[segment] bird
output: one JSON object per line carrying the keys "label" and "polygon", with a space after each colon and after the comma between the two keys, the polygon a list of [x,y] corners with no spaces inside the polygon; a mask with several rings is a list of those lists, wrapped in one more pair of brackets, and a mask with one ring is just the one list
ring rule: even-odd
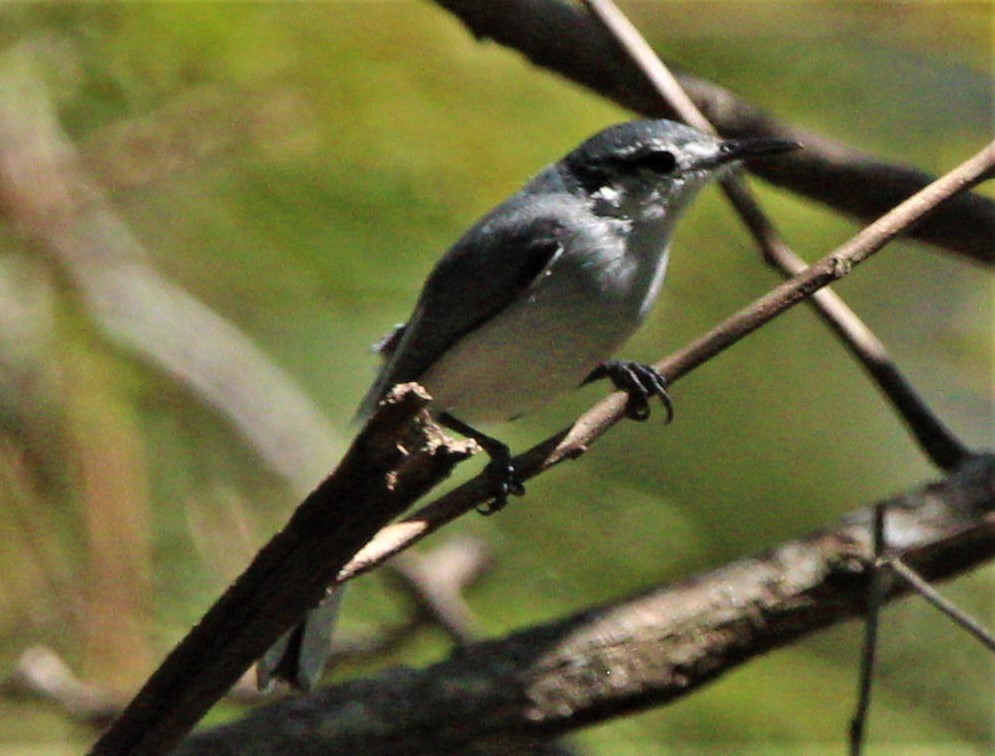
{"label": "bird", "polygon": [[[493,500],[480,510],[487,515],[503,509],[510,495],[524,495],[524,485],[514,467],[509,447],[476,426],[517,419],[583,384],[605,378],[628,395],[626,414],[637,421],[650,417],[650,399],[660,399],[669,419],[674,415],[665,377],[647,364],[612,357],[646,319],[663,285],[674,226],[702,187],[747,159],[771,156],[799,148],[795,141],[770,137],[724,139],[672,120],[634,120],[607,127],[537,173],[523,188],[478,220],[443,256],[428,275],[409,319],[374,345],[384,362],[361,402],[355,419],[365,421],[393,386],[413,380],[423,385],[432,398],[431,412],[441,424],[477,442],[490,458],[486,471],[493,483]],[[303,689],[311,686],[325,664],[323,658],[302,674],[294,649],[325,644],[332,623],[314,620],[315,633],[304,626],[280,654],[272,650],[266,677],[282,677]],[[335,615],[339,594],[332,591],[327,616]]]}

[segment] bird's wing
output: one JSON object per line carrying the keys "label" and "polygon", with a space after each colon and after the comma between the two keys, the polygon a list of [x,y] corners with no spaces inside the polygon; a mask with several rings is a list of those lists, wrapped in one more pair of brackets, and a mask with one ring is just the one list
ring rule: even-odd
{"label": "bird's wing", "polygon": [[387,391],[396,384],[416,380],[459,339],[488,321],[523,294],[563,249],[564,225],[550,212],[545,212],[536,198],[518,196],[483,219],[457,242],[439,262],[427,279],[414,312],[402,335],[364,399],[357,414],[358,421],[367,418]]}
{"label": "bird's wing", "polygon": [[390,332],[386,334],[373,344],[371,346],[371,351],[382,356],[384,362],[390,359],[391,355],[395,352],[407,328],[407,323],[397,323]]}

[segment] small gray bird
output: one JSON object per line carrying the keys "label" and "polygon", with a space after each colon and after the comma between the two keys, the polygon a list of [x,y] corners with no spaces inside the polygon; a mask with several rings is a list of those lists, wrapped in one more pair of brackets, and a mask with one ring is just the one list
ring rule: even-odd
{"label": "small gray bird", "polygon": [[[500,510],[509,495],[525,493],[506,445],[474,428],[474,424],[515,419],[584,383],[604,378],[629,394],[628,416],[641,420],[649,417],[649,399],[659,397],[672,415],[664,377],[648,365],[609,359],[645,319],[662,287],[673,227],[700,188],[741,160],[796,149],[797,142],[768,138],[723,140],[668,120],[643,120],[615,125],[593,136],[563,158],[541,170],[524,188],[482,218],[447,252],[427,278],[411,318],[377,345],[386,361],[359,408],[358,419],[365,419],[393,385],[410,381],[422,383],[434,399],[434,413],[442,424],[478,441],[491,458],[487,469],[494,481],[494,499],[484,513]],[[271,674],[309,688],[323,668],[324,659],[301,662],[293,649],[325,645],[330,624],[326,620],[317,634],[306,629],[280,653],[271,652],[264,680]]]}

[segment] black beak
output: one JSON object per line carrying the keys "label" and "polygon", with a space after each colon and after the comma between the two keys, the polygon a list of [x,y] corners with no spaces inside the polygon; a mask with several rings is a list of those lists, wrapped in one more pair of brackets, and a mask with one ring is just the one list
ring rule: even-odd
{"label": "black beak", "polygon": [[734,161],[778,154],[795,150],[801,148],[801,144],[793,140],[763,137],[726,140],[721,143],[719,153],[714,159],[714,164],[723,164]]}

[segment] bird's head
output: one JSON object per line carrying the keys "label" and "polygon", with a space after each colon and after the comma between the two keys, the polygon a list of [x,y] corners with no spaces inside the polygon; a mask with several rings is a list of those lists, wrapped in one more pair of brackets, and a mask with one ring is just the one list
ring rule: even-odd
{"label": "bird's head", "polygon": [[798,142],[766,137],[724,140],[676,122],[661,119],[633,121],[612,126],[591,137],[560,161],[559,172],[570,191],[590,199],[598,212],[619,217],[646,219],[674,215],[688,203],[702,186],[743,159],[781,153],[798,148]]}

